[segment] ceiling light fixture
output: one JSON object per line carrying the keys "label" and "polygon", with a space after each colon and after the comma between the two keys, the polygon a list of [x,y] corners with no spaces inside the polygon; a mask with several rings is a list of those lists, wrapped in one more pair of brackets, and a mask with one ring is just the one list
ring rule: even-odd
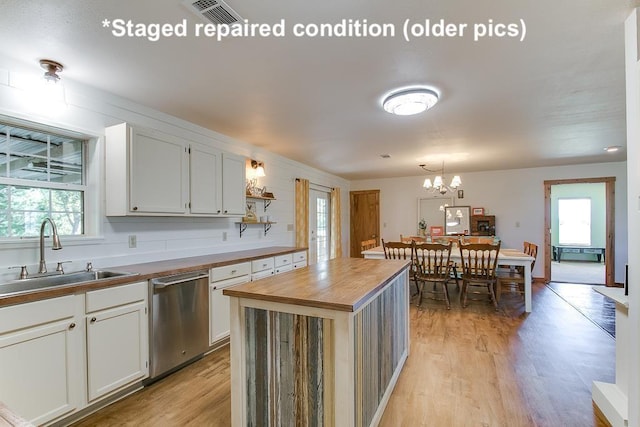
{"label": "ceiling light fixture", "polygon": [[611,153],[619,151],[621,148],[621,146],[610,146],[605,148],[604,147],[604,151]]}
{"label": "ceiling light fixture", "polygon": [[51,83],[56,83],[60,80],[60,76],[58,74],[65,68],[61,64],[55,61],[44,59],[40,60],[40,65],[45,71],[43,78],[46,82]]}
{"label": "ceiling light fixture", "polygon": [[385,98],[383,102],[383,108],[388,112],[397,115],[411,115],[418,114],[427,110],[434,106],[438,102],[439,98],[438,94],[434,90],[423,88],[415,88],[413,89],[406,89],[392,93]]}
{"label": "ceiling light fixture", "polygon": [[431,178],[426,178],[423,184],[424,188],[433,192],[437,192],[443,195],[448,192],[452,192],[456,189],[462,185],[460,176],[456,175],[453,178],[450,184],[446,186],[444,179],[444,160],[441,169],[433,170],[427,168],[425,164],[420,164],[419,167],[428,172],[433,173],[440,173],[435,176],[432,183]]}

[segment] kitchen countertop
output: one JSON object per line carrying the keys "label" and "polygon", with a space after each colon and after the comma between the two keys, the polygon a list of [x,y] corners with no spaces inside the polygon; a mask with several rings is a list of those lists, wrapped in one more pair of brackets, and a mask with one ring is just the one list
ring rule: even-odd
{"label": "kitchen countertop", "polygon": [[249,250],[214,254],[160,261],[109,267],[107,269],[136,273],[138,275],[111,278],[98,281],[67,285],[35,290],[28,292],[11,295],[0,296],[0,307],[8,305],[23,303],[78,293],[146,280],[159,276],[163,276],[194,271],[254,260],[266,257],[288,254],[308,249],[294,247],[276,246]]}
{"label": "kitchen countertop", "polygon": [[295,270],[274,277],[270,277],[254,282],[238,285],[224,290],[223,294],[232,297],[254,299],[273,302],[353,312],[355,311],[394,278],[410,264],[410,260],[385,260],[354,258],[338,258],[312,265],[305,269]]}

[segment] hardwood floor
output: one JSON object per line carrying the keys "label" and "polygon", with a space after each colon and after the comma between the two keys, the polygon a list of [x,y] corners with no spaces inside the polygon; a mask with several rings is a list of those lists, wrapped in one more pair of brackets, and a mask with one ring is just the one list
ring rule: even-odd
{"label": "hardwood floor", "polygon": [[[614,382],[615,341],[542,284],[535,284],[533,313],[524,315],[524,303],[519,295],[503,295],[501,310],[496,313],[488,302],[470,302],[467,309],[460,309],[456,291],[452,288],[452,309],[447,311],[442,303],[426,300],[419,309],[411,305],[411,352],[381,422],[380,426],[597,426],[607,426],[606,422],[599,418],[591,403],[591,381],[596,380]],[[230,426],[229,369],[229,350],[225,347],[172,375],[119,402],[79,422],[76,426]]]}

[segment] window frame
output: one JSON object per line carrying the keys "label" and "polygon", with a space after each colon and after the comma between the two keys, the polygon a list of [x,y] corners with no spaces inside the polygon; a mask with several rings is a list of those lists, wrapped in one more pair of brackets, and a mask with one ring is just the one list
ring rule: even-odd
{"label": "window frame", "polygon": [[[591,197],[562,197],[558,199],[557,203],[558,221],[558,246],[568,246],[587,247],[591,246],[592,242],[592,223],[593,219],[592,210],[592,205],[593,205]],[[561,202],[566,201],[584,201],[582,200],[588,201],[589,205],[588,215],[589,221],[588,234],[588,239],[587,243],[579,242],[575,241],[567,242],[562,241],[561,238],[562,225],[561,222]]]}
{"label": "window frame", "polygon": [[[81,191],[83,202],[83,233],[75,235],[64,235],[64,242],[69,245],[89,243],[93,241],[99,241],[103,240],[101,233],[100,211],[101,207],[100,202],[101,187],[99,178],[101,170],[98,159],[97,153],[102,145],[103,138],[85,131],[81,131],[67,126],[63,127],[49,123],[32,121],[0,114],[0,122],[4,125],[29,129],[35,131],[81,140],[83,145],[82,150],[83,169],[82,174],[82,184],[62,183],[14,178],[0,177],[0,184],[22,187],[41,188],[49,190],[60,190]],[[39,236],[13,236],[9,237],[0,237],[0,245],[5,249],[16,249],[30,247],[38,243]]]}

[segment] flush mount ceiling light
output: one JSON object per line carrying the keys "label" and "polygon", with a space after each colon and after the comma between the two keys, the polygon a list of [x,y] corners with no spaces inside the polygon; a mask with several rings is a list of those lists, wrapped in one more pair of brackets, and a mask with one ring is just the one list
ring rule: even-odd
{"label": "flush mount ceiling light", "polygon": [[438,101],[439,97],[437,93],[431,89],[421,88],[406,89],[392,93],[383,100],[383,108],[388,112],[397,115],[411,115],[418,114],[427,110],[434,106]]}
{"label": "flush mount ceiling light", "polygon": [[64,67],[59,63],[51,60],[44,59],[39,61],[41,66],[45,71],[43,78],[49,83],[57,83],[60,79],[58,73],[62,72]]}

